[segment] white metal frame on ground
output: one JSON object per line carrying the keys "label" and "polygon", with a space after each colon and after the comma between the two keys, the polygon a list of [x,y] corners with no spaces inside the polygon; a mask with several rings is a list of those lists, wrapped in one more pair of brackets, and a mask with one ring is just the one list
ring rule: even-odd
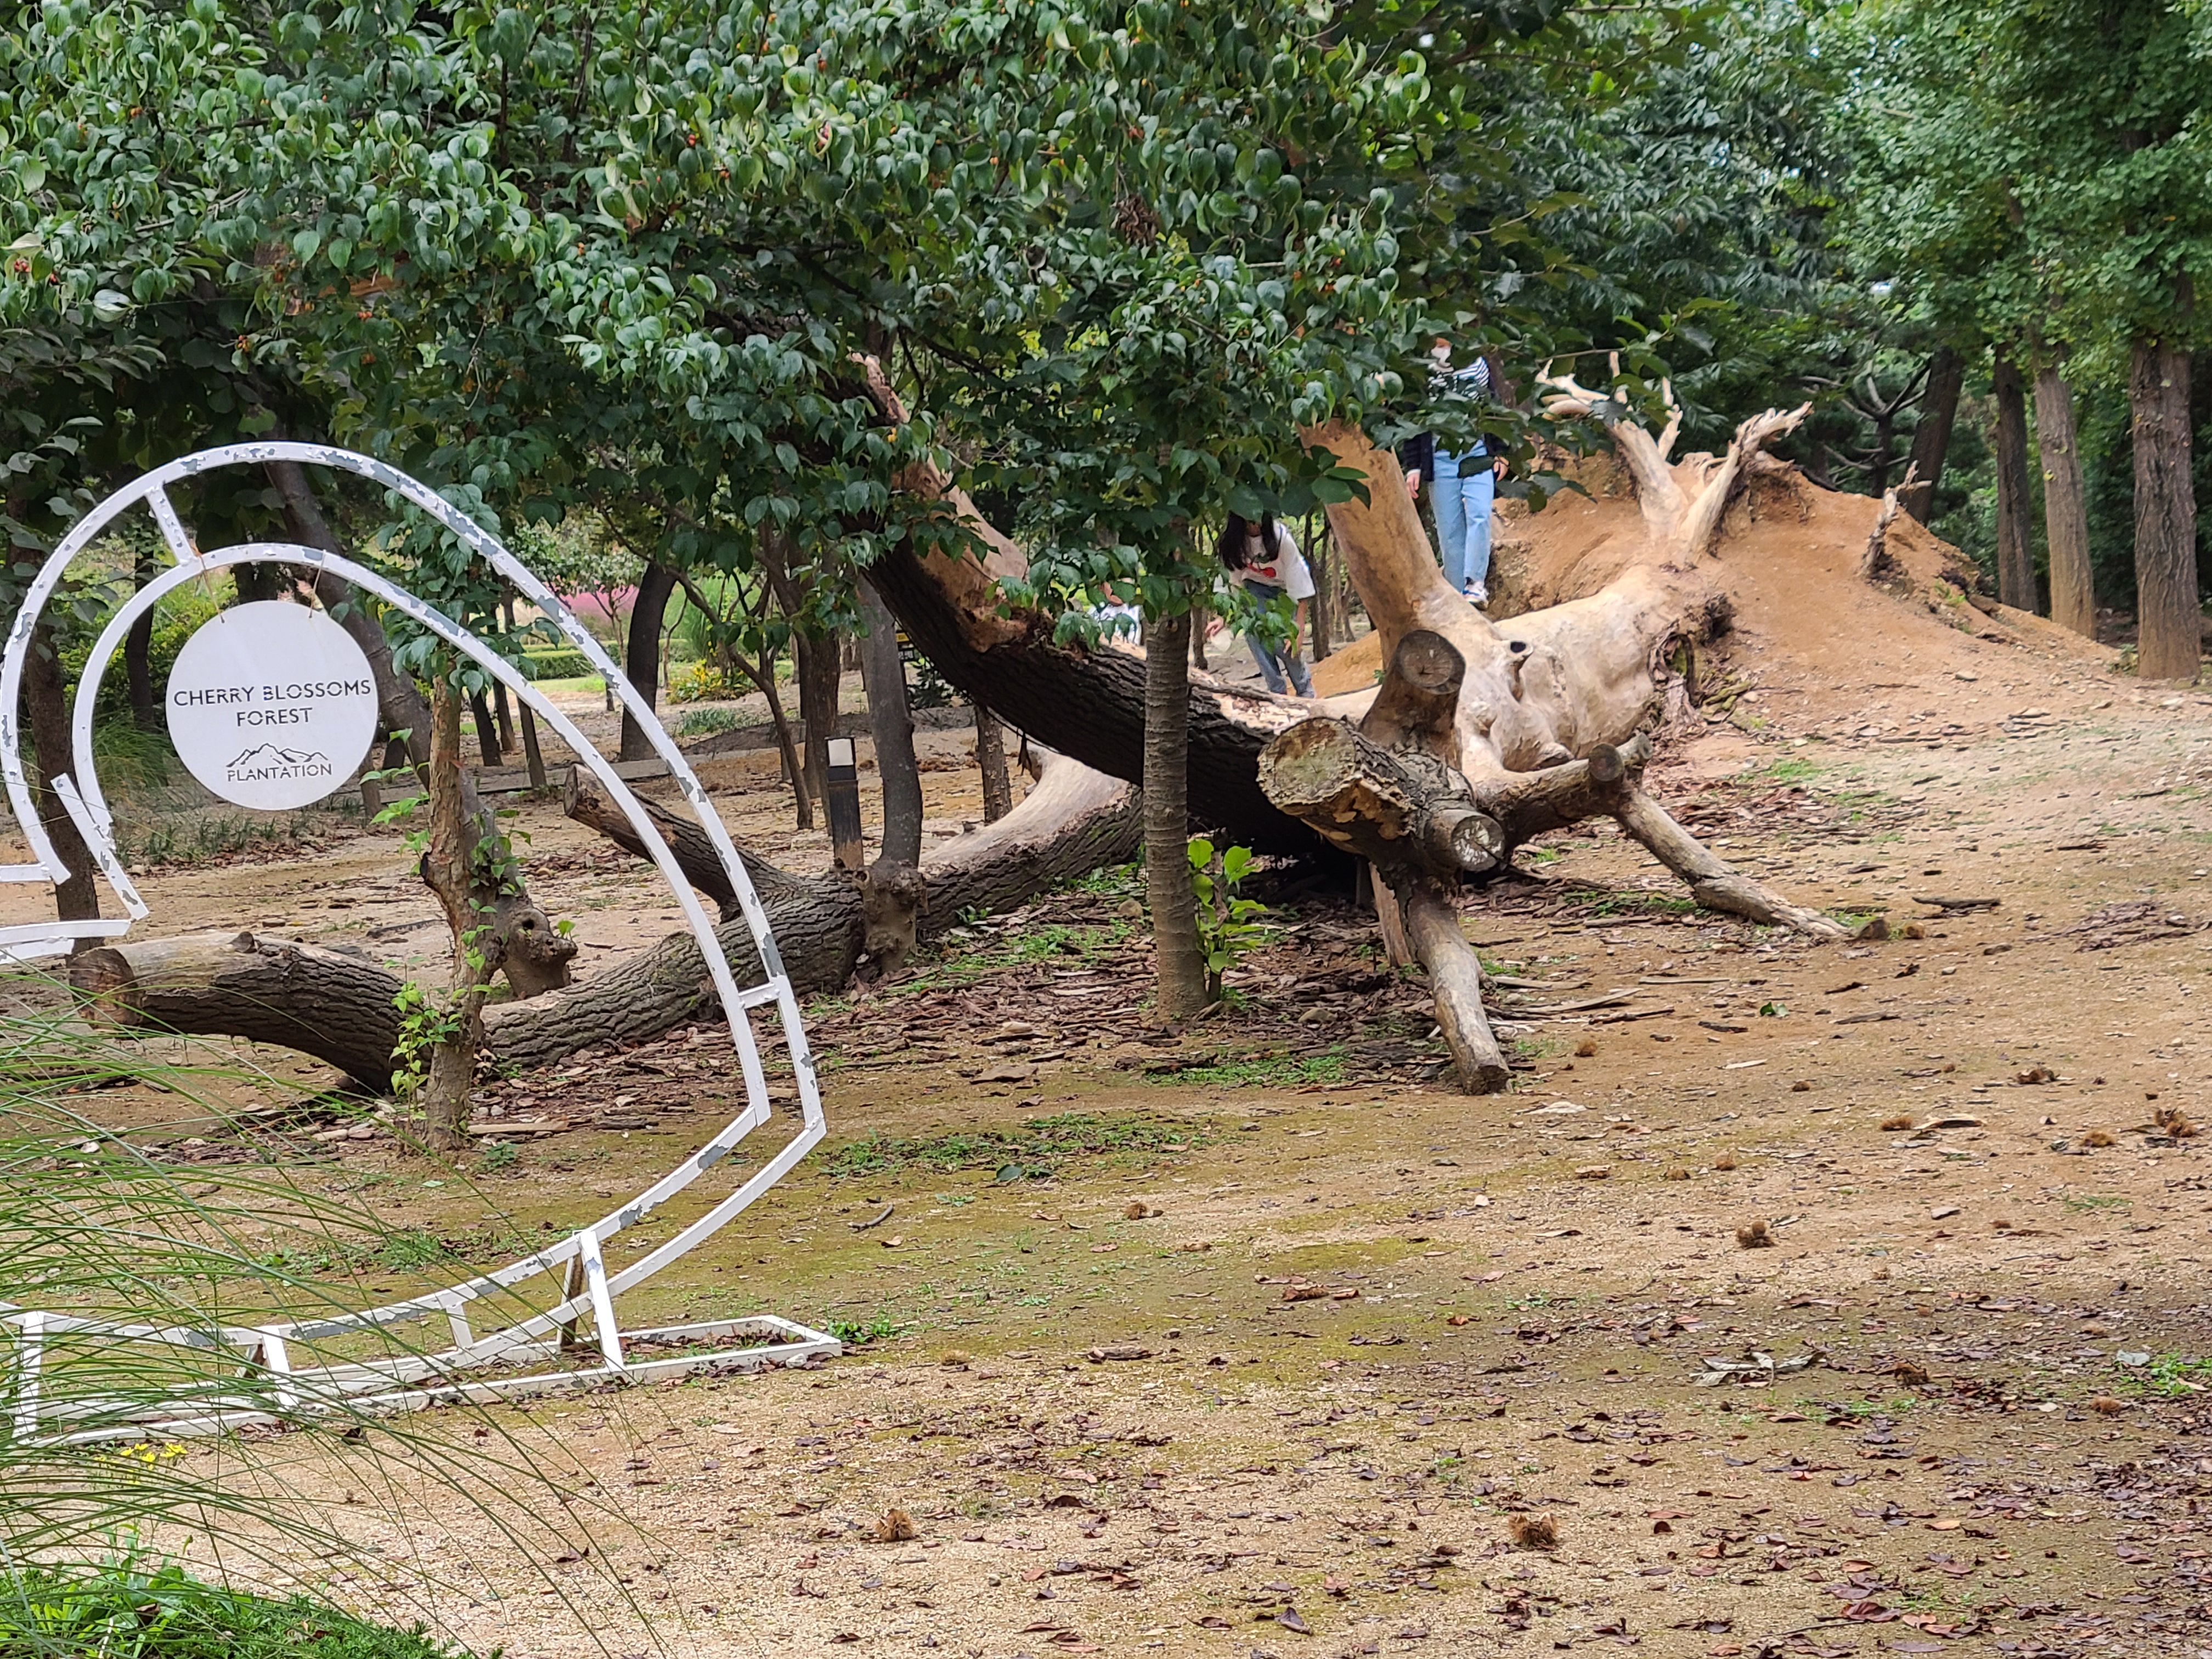
{"label": "white metal frame on ground", "polygon": [[[145,505],[177,563],[137,592],[102,631],[81,678],[72,712],[73,773],[53,779],[53,790],[127,915],[121,919],[0,927],[0,965],[64,954],[82,940],[118,938],[149,913],[118,856],[93,754],[93,718],[102,677],[132,623],[179,585],[231,566],[270,562],[331,570],[440,637],[514,691],[560,735],[623,811],[684,910],[726,1017],[746,1097],[744,1109],[698,1152],[644,1192],[548,1249],[436,1292],[368,1310],[255,1327],[172,1328],[83,1320],[58,1311],[0,1307],[16,1352],[3,1425],[19,1440],[51,1433],[77,1439],[204,1431],[334,1413],[409,1410],[447,1401],[489,1400],[693,1371],[794,1365],[842,1352],[836,1339],[775,1316],[623,1331],[614,1300],[698,1245],[756,1200],[823,1139],[827,1128],[799,1010],[751,880],[703,788],[649,706],[559,599],[489,533],[428,486],[368,456],[316,444],[270,441],[226,446],[173,460],[107,497],[77,522],[46,562],[9,627],[0,665],[0,779],[37,862],[0,866],[0,882],[58,883],[68,878],[33,801],[19,745],[21,684],[35,627],[75,561],[128,508]],[[277,459],[337,469],[371,480],[434,518],[542,612],[600,673],[651,741],[721,860],[763,968],[759,984],[738,987],[708,915],[655,823],[611,764],[507,659],[380,574],[332,552],[287,543],[250,543],[203,554],[192,544],[167,492],[168,485],[226,467],[261,466]],[[605,1265],[606,1243],[683,1191],[773,1115],[773,1104],[750,1012],[775,1006],[793,1067],[801,1127],[757,1173],[668,1240],[617,1272]],[[240,1363],[235,1389],[180,1382],[175,1399],[156,1406],[41,1397],[42,1362],[55,1338],[233,1352]],[[453,1345],[437,1352],[301,1364],[321,1343],[444,1316]],[[562,1275],[553,1303],[486,1334],[471,1328],[471,1304],[543,1275]],[[531,1364],[556,1358],[584,1319],[592,1325],[599,1361],[574,1369],[531,1371]],[[706,1350],[643,1359],[625,1351],[634,1343]]]}

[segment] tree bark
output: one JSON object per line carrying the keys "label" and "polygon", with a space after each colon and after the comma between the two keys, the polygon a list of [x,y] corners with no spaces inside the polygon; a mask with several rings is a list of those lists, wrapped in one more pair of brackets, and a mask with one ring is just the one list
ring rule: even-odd
{"label": "tree bark", "polygon": [[1003,728],[999,720],[986,705],[979,702],[974,705],[976,757],[981,778],[984,822],[993,823],[1005,817],[1012,809],[1012,785],[1005,750]]}
{"label": "tree bark", "polygon": [[897,641],[896,619],[867,580],[858,582],[860,606],[867,630],[861,642],[862,668],[882,799],[882,825],[878,857],[896,864],[917,866],[921,861],[924,805],[906,682]]}
{"label": "tree bark", "polygon": [[[650,709],[658,709],[661,637],[668,605],[678,582],[675,571],[648,560],[639,579],[628,624],[623,663],[624,677]],[[648,759],[654,753],[643,726],[625,708],[623,715],[618,758],[627,761]]]}
{"label": "tree bark", "polygon": [[467,702],[477,738],[480,763],[488,769],[503,765],[504,754],[495,720],[487,698],[483,693],[470,693]]}
{"label": "tree bark", "polygon": [[1918,481],[1904,504],[1911,515],[1924,525],[1930,519],[1935,495],[1942,474],[1965,376],[1965,361],[1960,353],[1948,346],[1939,348],[1931,357],[1909,460]]}
{"label": "tree bark", "polygon": [[170,938],[124,942],[84,951],[71,962],[69,976],[93,1023],[138,1030],[233,1036],[297,1050],[333,1065],[368,1093],[389,1089],[398,1031],[397,977],[364,957],[304,944],[260,940],[250,933],[204,933]]}
{"label": "tree bark", "polygon": [[1190,712],[1188,652],[1193,627],[1188,611],[1148,622],[1146,648],[1146,720],[1142,790],[1148,900],[1154,937],[1156,1010],[1162,1018],[1173,1022],[1196,1014],[1207,1002],[1207,979],[1200,951],[1188,854],[1190,805],[1188,787]]}
{"label": "tree bark", "polygon": [[94,863],[76,825],[50,785],[52,779],[70,774],[73,766],[67,691],[58,643],[48,623],[41,618],[33,629],[24,673],[22,696],[35,775],[31,781],[33,798],[54,851],[70,873],[55,887],[56,917],[64,922],[98,920],[101,914]]}
{"label": "tree bark", "polygon": [[2138,635],[2137,672],[2144,679],[2194,679],[2201,662],[2201,609],[2198,599],[2190,408],[2190,357],[2184,347],[2161,340],[2139,340],[2133,349],[2130,376]]}
{"label": "tree bark", "polygon": [[1996,516],[1997,596],[2002,604],[2034,614],[2040,609],[2032,548],[2025,394],[2017,365],[2009,356],[2001,350],[1996,355],[1993,375],[1996,420],[1994,443],[1997,486]]}
{"label": "tree bark", "polygon": [[449,1152],[465,1144],[471,1090],[483,1030],[483,1013],[489,983],[500,964],[501,947],[489,925],[495,896],[479,878],[476,853],[483,826],[467,811],[462,785],[460,716],[462,696],[443,665],[431,685],[432,722],[428,790],[428,848],[422,860],[422,876],[444,909],[453,949],[450,983],[441,1007],[445,1030],[430,1044],[419,1103],[426,1118],[426,1139],[433,1150]]}
{"label": "tree bark", "polygon": [[1485,1095],[1504,1092],[1510,1085],[1510,1071],[1487,1019],[1481,1000],[1483,980],[1480,962],[1461,927],[1456,909],[1444,893],[1425,880],[1411,881],[1399,904],[1407,944],[1429,976],[1439,1024],[1465,1094]]}
{"label": "tree bark", "polygon": [[2095,636],[2095,605],[2089,553],[2086,503],[2073,398],[2059,363],[2051,361],[2039,366],[2034,387],[2037,434],[2044,484],[2051,617],[2059,625],[2094,640]]}

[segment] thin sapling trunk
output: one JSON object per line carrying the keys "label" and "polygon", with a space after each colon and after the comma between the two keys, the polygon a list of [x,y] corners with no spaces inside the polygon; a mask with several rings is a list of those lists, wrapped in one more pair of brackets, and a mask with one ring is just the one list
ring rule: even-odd
{"label": "thin sapling trunk", "polygon": [[857,585],[860,606],[867,630],[861,642],[862,666],[882,800],[881,858],[896,864],[916,866],[920,864],[924,816],[922,793],[903,666],[900,657],[896,620],[872,586],[864,580]]}
{"label": "thin sapling trunk", "polygon": [[1187,1019],[1202,1010],[1207,1000],[1206,975],[1200,949],[1190,868],[1188,782],[1191,612],[1148,622],[1146,632],[1143,793],[1147,893],[1155,943],[1155,1001],[1162,1018]]}
{"label": "thin sapling trunk", "polygon": [[412,1048],[427,1142],[433,1150],[450,1152],[465,1144],[475,1061],[482,1040],[484,1006],[501,951],[493,925],[497,880],[489,877],[496,846],[484,846],[479,822],[468,810],[461,768],[461,692],[443,672],[433,680],[428,793],[428,821],[421,872],[445,911],[454,955],[447,992],[440,999],[415,986],[402,992],[402,1048]]}
{"label": "thin sapling trunk", "polygon": [[988,823],[999,822],[1012,811],[1012,803],[1011,780],[1005,751],[1003,727],[997,717],[981,702],[974,704],[976,754],[982,793],[984,821]]}

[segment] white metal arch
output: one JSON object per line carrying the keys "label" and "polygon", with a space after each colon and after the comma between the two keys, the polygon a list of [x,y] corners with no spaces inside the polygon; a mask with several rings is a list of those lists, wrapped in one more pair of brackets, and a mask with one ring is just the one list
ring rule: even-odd
{"label": "white metal arch", "polygon": [[[552,592],[490,535],[429,488],[370,457],[316,444],[275,441],[225,447],[178,459],[109,496],[76,524],[46,562],[9,629],[0,665],[0,777],[38,862],[0,867],[0,880],[59,882],[71,873],[57,855],[33,803],[22,762],[17,709],[34,627],[74,562],[126,509],[145,503],[177,562],[133,596],[103,629],[81,679],[71,714],[73,774],[54,779],[54,789],[128,915],[121,920],[0,928],[0,962],[62,953],[82,939],[118,936],[149,913],[115,850],[112,818],[92,754],[93,714],[106,669],[133,622],[176,586],[228,567],[266,562],[329,569],[399,611],[500,679],[560,734],[623,811],[678,901],[722,1003],[746,1092],[744,1109],[697,1152],[647,1190],[558,1244],[496,1271],[425,1296],[350,1313],[260,1327],[198,1330],[105,1325],[52,1311],[0,1309],[19,1348],[9,1419],[18,1437],[40,1435],[46,1418],[69,1413],[82,1419],[59,1431],[82,1437],[139,1432],[155,1425],[176,1433],[336,1408],[407,1409],[447,1399],[492,1397],[683,1370],[799,1363],[840,1350],[835,1339],[774,1316],[629,1332],[628,1337],[696,1351],[641,1363],[627,1357],[612,1299],[689,1251],[765,1193],[827,1133],[815,1070],[796,1000],[747,870],[686,759],[602,647]],[[505,657],[378,573],[338,555],[288,543],[249,543],[204,554],[193,546],[165,491],[168,484],[217,469],[282,460],[339,468],[378,483],[428,513],[544,613],[603,676],[648,737],[721,860],[763,970],[759,984],[738,986],[708,916],[653,821],[611,763]],[[67,1334],[237,1351],[245,1370],[235,1394],[186,1385],[167,1411],[100,1420],[98,1407],[41,1406],[40,1363],[47,1341]],[[793,1067],[800,1130],[755,1175],[657,1249],[615,1273],[604,1263],[605,1243],[682,1191],[773,1115],[773,1103],[749,1013],[774,1005]],[[440,1352],[301,1364],[295,1349],[441,1315],[449,1322],[454,1346]],[[485,1334],[471,1329],[470,1304],[558,1270],[566,1275],[552,1300]],[[581,1317],[593,1322],[600,1364],[532,1375],[518,1369],[556,1354]],[[696,1351],[733,1340],[752,1344],[732,1350]]]}

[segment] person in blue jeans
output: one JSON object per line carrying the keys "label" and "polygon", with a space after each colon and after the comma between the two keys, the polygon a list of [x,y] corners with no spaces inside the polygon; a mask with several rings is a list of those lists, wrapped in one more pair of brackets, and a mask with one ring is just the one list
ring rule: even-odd
{"label": "person in blue jeans", "polygon": [[[1314,696],[1310,673],[1299,647],[1306,621],[1307,603],[1316,592],[1310,571],[1291,532],[1267,514],[1255,526],[1237,513],[1230,513],[1217,544],[1217,553],[1231,580],[1243,586],[1258,605],[1267,608],[1279,596],[1287,594],[1295,604],[1293,632],[1286,649],[1279,653],[1256,633],[1247,634],[1248,643],[1269,692],[1284,695],[1286,678],[1300,697]],[[1223,624],[1218,616],[1208,624],[1208,635],[1218,631]]]}
{"label": "person in blue jeans", "polygon": [[[1491,564],[1491,524],[1497,483],[1506,468],[1504,458],[1492,456],[1486,441],[1478,441],[1473,448],[1461,454],[1448,454],[1425,436],[1401,451],[1409,493],[1418,494],[1426,459],[1441,561],[1447,580],[1478,607],[1488,604],[1486,580]],[[1492,387],[1487,361],[1480,359],[1450,376],[1479,398],[1487,399]],[[1439,360],[1448,362],[1448,346],[1439,342]]]}

